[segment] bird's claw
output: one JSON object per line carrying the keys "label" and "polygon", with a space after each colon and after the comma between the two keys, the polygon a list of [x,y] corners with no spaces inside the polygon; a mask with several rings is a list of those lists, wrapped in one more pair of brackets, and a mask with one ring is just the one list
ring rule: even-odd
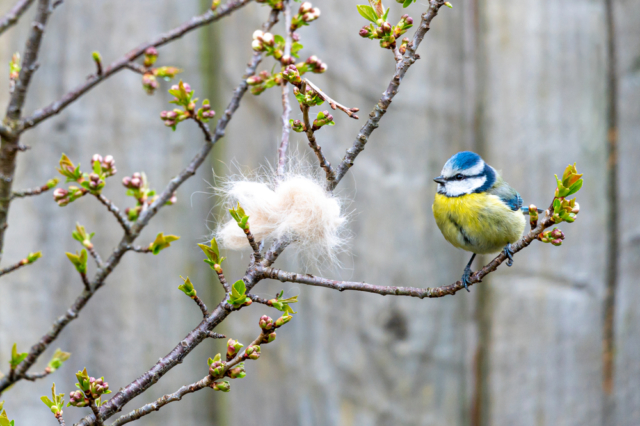
{"label": "bird's claw", "polygon": [[471,275],[471,269],[470,267],[466,267],[463,273],[462,278],[461,280],[467,292],[471,292],[470,291],[468,287],[471,283],[470,281]]}
{"label": "bird's claw", "polygon": [[511,267],[513,264],[513,254],[514,254],[511,248],[511,244],[509,243],[504,247],[503,252],[507,258],[507,266]]}

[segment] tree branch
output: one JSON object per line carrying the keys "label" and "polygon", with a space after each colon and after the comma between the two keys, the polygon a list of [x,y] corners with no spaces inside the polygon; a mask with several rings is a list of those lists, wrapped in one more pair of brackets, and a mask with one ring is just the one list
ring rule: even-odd
{"label": "tree branch", "polygon": [[314,84],[309,80],[305,78],[304,81],[318,96],[328,103],[333,110],[339,109],[344,112],[350,117],[354,119],[360,119],[355,113],[359,111],[359,108],[350,108],[343,105],[334,100],[324,93],[319,87]]}
{"label": "tree branch", "polygon": [[339,183],[352,166],[355,159],[364,149],[369,137],[378,126],[379,121],[386,112],[397,92],[404,76],[410,67],[419,57],[416,51],[427,32],[429,31],[431,22],[445,2],[441,0],[429,0],[429,8],[427,12],[422,15],[421,23],[414,35],[413,39],[407,46],[406,52],[402,60],[398,61],[396,65],[396,70],[392,79],[379,101],[370,114],[369,118],[360,131],[354,142],[352,147],[348,149],[344,158],[338,167],[336,178],[331,184],[329,188],[332,191]]}
{"label": "tree branch", "polygon": [[17,23],[23,13],[30,7],[34,0],[19,0],[13,7],[5,16],[0,19],[0,35],[6,31],[9,28]]}
{"label": "tree branch", "polygon": [[22,120],[19,127],[20,132],[35,126],[44,120],[60,112],[102,81],[128,66],[130,62],[143,55],[145,50],[150,47],[159,47],[181,37],[190,31],[209,24],[229,15],[236,10],[248,4],[251,0],[230,0],[224,5],[217,7],[215,11],[210,10],[203,14],[193,18],[174,29],[163,34],[148,42],[143,43],[116,61],[105,67],[101,76],[96,73],[89,76],[85,82],[66,94],[59,100],[43,108],[36,111],[29,117]]}
{"label": "tree branch", "polygon": [[[278,151],[278,157],[277,176],[281,177],[284,175],[286,167],[287,159],[286,153],[288,148],[291,128],[289,121],[291,110],[289,99],[289,84],[284,80],[281,87],[283,111],[281,121],[282,119],[282,136],[280,145]],[[291,26],[291,7],[290,0],[284,0],[283,5],[283,13],[285,20],[285,25],[286,33],[284,54],[283,58],[291,58],[292,35]]]}
{"label": "tree branch", "polygon": [[186,395],[208,387],[214,382],[214,379],[209,375],[199,381],[191,384],[183,386],[173,393],[165,395],[153,402],[145,405],[127,414],[120,417],[109,426],[121,426],[125,424],[136,420],[155,411],[159,411],[164,406],[172,402],[180,401],[182,397]]}
{"label": "tree branch", "polygon": [[[263,277],[278,280],[282,282],[292,282],[342,291],[349,290],[373,293],[385,296],[390,295],[416,297],[421,299],[426,298],[438,298],[453,294],[465,288],[461,280],[446,286],[431,288],[397,287],[393,286],[381,286],[358,282],[337,281],[311,275],[288,272],[273,268],[259,266],[256,272]],[[549,211],[547,211],[544,219],[539,223],[537,227],[524,236],[517,242],[511,245],[512,253],[517,253],[530,245],[547,228],[554,224]],[[497,269],[508,258],[504,253],[500,253],[496,258],[482,268],[471,275],[468,286],[481,282],[483,278]]]}
{"label": "tree branch", "polygon": [[26,197],[39,195],[53,188],[46,184],[39,187],[29,189],[15,192],[12,192],[11,197],[10,195],[10,200],[17,198],[22,198]]}
{"label": "tree branch", "polygon": [[0,270],[0,276],[2,276],[9,273],[14,271],[28,264],[30,264],[29,263],[26,258],[25,258],[14,264]]}
{"label": "tree branch", "polygon": [[[305,133],[307,137],[310,146],[318,159],[320,166],[325,172],[327,183],[330,186],[335,179],[335,173],[330,163],[323,154],[322,149],[317,143],[315,136],[315,131],[311,123],[309,114],[310,108],[308,105],[300,105],[303,113],[303,119],[306,129]],[[305,94],[307,84],[303,82],[301,93]]]}
{"label": "tree branch", "polygon": [[123,214],[117,206],[116,206],[102,194],[94,194],[97,199],[104,205],[107,207],[107,208],[116,218],[125,232],[126,234],[130,234],[131,230],[131,225],[127,218]]}

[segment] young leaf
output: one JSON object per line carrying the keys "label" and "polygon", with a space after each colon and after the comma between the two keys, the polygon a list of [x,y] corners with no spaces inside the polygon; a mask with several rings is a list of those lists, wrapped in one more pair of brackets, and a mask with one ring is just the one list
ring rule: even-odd
{"label": "young leaf", "polygon": [[358,4],[357,9],[360,15],[366,19],[374,23],[377,23],[378,17],[376,13],[372,7],[367,5],[359,5]]}

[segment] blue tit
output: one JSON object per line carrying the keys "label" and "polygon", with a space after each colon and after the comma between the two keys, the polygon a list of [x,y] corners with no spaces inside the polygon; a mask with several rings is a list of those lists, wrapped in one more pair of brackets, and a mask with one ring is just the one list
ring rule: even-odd
{"label": "blue tit", "polygon": [[526,223],[522,206],[523,202],[521,196],[503,180],[495,169],[484,162],[480,156],[472,152],[464,151],[454,155],[445,163],[440,176],[434,179],[437,184],[437,192],[432,208],[436,222],[446,240],[454,246],[473,253],[462,274],[462,282],[467,290],[471,273],[471,266],[476,254],[487,254],[503,251],[508,259],[508,267],[513,264],[511,245],[521,238]]}

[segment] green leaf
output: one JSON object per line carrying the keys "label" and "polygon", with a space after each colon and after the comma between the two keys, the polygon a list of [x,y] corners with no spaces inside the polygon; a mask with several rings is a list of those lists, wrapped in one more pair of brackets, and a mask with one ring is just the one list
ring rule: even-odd
{"label": "green leaf", "polygon": [[13,347],[12,347],[10,364],[12,369],[15,369],[28,355],[28,353],[18,353],[17,348],[17,343],[14,343]]}
{"label": "green leaf", "polygon": [[233,284],[232,289],[231,295],[229,300],[230,304],[237,308],[245,304],[246,303],[252,300],[246,296],[246,286],[243,280],[238,280]]}
{"label": "green leaf", "polygon": [[60,368],[66,360],[70,359],[71,353],[67,352],[63,352],[59,347],[54,353],[48,365],[49,368],[51,368],[52,372]]}
{"label": "green leaf", "polygon": [[405,0],[403,4],[403,8],[405,8],[412,4],[412,3],[417,0]]}
{"label": "green leaf", "polygon": [[274,40],[275,44],[280,45],[280,44],[283,45],[285,44],[285,39],[280,35],[276,35],[278,34],[274,35]]}
{"label": "green leaf", "polygon": [[191,298],[195,298],[197,293],[188,276],[186,279],[181,276],[179,277],[184,280],[184,284],[181,285],[177,288],[186,293],[184,294]]}
{"label": "green leaf", "polygon": [[358,4],[357,9],[360,15],[366,19],[374,23],[377,23],[378,17],[374,10],[371,6],[367,5],[359,5]]}
{"label": "green leaf", "polygon": [[568,192],[565,196],[566,197],[568,197],[578,192],[581,188],[583,184],[583,179],[579,179],[579,180],[569,187]]}
{"label": "green leaf", "polygon": [[383,16],[382,17],[383,21],[387,21],[388,13],[389,15],[390,8],[387,8]]}
{"label": "green leaf", "polygon": [[163,233],[159,233],[154,241],[150,244],[149,248],[154,255],[157,255],[161,251],[166,248],[170,247],[171,243],[180,239],[180,237],[173,235],[164,235]]}
{"label": "green leaf", "polygon": [[54,404],[47,396],[43,396],[42,395],[41,400],[47,407],[51,408]]}

